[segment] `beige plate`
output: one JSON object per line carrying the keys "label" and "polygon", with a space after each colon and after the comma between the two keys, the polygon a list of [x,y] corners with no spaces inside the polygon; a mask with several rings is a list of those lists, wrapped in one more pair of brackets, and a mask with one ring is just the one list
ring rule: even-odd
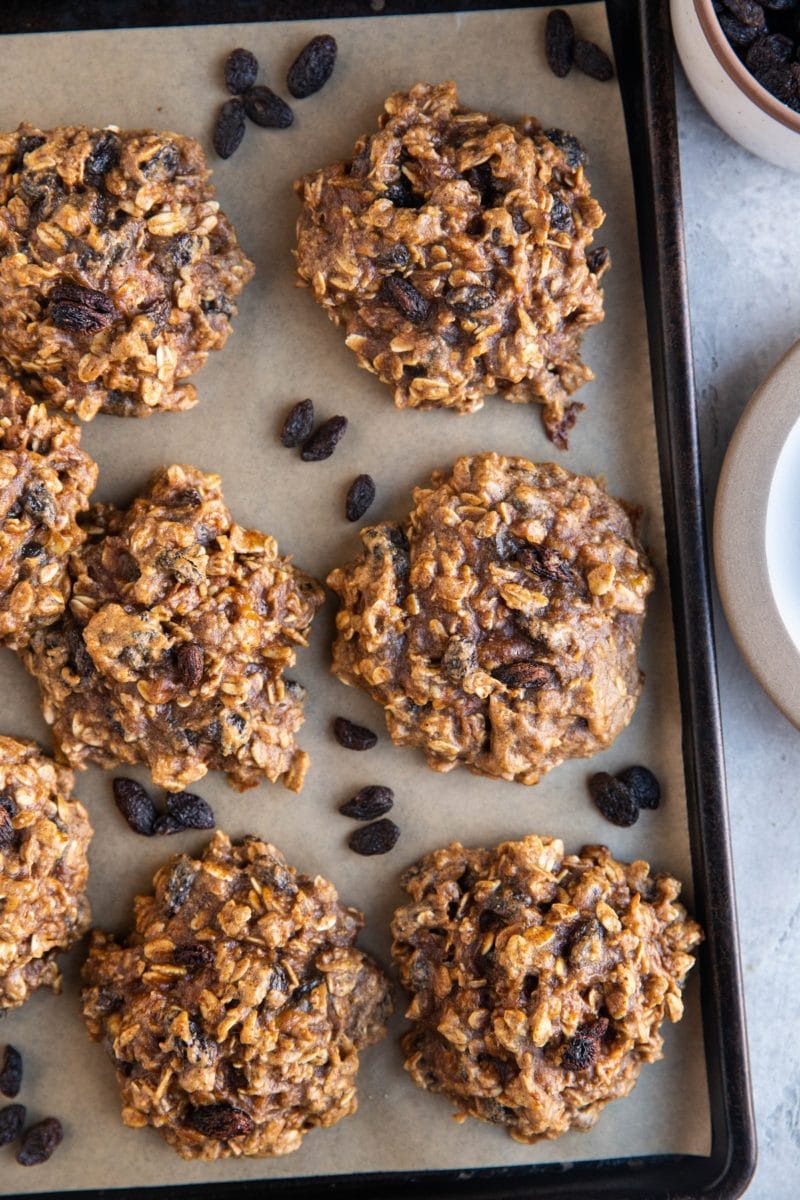
{"label": "beige plate", "polygon": [[714,520],[714,559],[721,598],[732,633],[748,665],[771,699],[796,726],[800,725],[800,341],[782,359],[752,397],[739,422],[727,452],[717,490]]}

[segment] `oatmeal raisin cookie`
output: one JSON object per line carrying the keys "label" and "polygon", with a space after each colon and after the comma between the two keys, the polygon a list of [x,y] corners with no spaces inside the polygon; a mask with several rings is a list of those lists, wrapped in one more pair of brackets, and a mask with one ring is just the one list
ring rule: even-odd
{"label": "oatmeal raisin cookie", "polygon": [[69,553],[85,539],[76,517],[87,509],[97,476],[97,465],[80,447],[80,430],[75,424],[35,403],[13,379],[0,370],[0,561],[0,642],[16,648],[28,640],[35,629],[53,622],[63,613],[69,592],[67,561]]}
{"label": "oatmeal raisin cookie", "polygon": [[0,736],[0,1012],[23,1004],[34,990],[44,986],[60,992],[61,976],[55,956],[73,945],[89,927],[91,916],[85,892],[88,878],[87,849],[93,833],[84,807],[72,796],[73,772],[42,756],[34,742]]}
{"label": "oatmeal raisin cookie", "polygon": [[462,762],[477,773],[529,784],[566,758],[589,756],[608,746],[631,718],[642,686],[636,655],[653,574],[625,507],[591,478],[576,475],[557,466],[487,453],[457,460],[451,474],[435,472],[430,486],[414,490],[415,508],[403,524],[386,523],[361,530],[362,557],[331,573],[327,582],[340,598],[332,670],[346,683],[360,686],[384,707],[388,729],[395,744],[421,746],[431,767],[444,772]]}
{"label": "oatmeal raisin cookie", "polygon": [[420,84],[388,98],[376,132],[357,141],[352,162],[338,162],[298,180],[295,187],[304,204],[297,228],[297,271],[334,323],[341,324],[359,362],[392,388],[398,408],[448,407],[464,413],[481,408],[485,396],[497,393],[515,403],[539,402],[548,436],[561,448],[581,406],[568,398],[592,375],[579,356],[582,331],[603,319],[600,277],[610,261],[606,250],[587,251],[604,215],[584,176],[585,152],[576,139],[558,129],[545,130],[531,117],[515,125],[461,107],[454,83]]}
{"label": "oatmeal raisin cookie", "polygon": [[44,709],[60,756],[73,767],[145,762],[156,784],[177,792],[213,769],[224,771],[233,785],[243,790],[265,778],[299,791],[309,760],[294,739],[303,720],[304,688],[282,676],[306,641],[310,623],[323,598],[321,586],[279,554],[273,537],[235,525],[223,500],[219,478],[190,467],[173,466],[160,471],[126,511],[100,504],[91,511],[86,543],[70,557],[72,599],[62,620],[35,635],[23,653],[24,664],[39,681]]}
{"label": "oatmeal raisin cookie", "polygon": [[196,392],[185,380],[203,366],[209,351],[222,347],[231,331],[234,299],[253,275],[253,266],[239,248],[233,230],[215,199],[203,151],[195,140],[171,133],[66,127],[44,131],[22,124],[16,132],[0,134],[0,356],[42,398],[89,421],[100,411],[126,416],[144,416],[156,410],[183,410],[195,404]]}
{"label": "oatmeal raisin cookie", "polygon": [[122,943],[96,929],[84,970],[83,1012],[91,1037],[104,1043],[116,1068],[124,1122],[133,1127],[154,1126],[183,1158],[216,1159],[233,1155],[272,1156],[295,1151],[309,1128],[330,1126],[355,1111],[358,1050],[381,1039],[392,1006],[387,981],[375,963],[353,944],[364,919],[358,911],[342,906],[331,882],[298,874],[274,847],[252,836],[234,844],[218,832],[198,860],[178,854],[155,875],[154,894],[135,899],[133,931]]}
{"label": "oatmeal raisin cookie", "polygon": [[647,862],[618,863],[604,846],[588,846],[567,857],[561,840],[533,835],[489,849],[466,850],[457,843],[428,855],[405,873],[403,883],[411,902],[397,910],[392,923],[394,955],[403,985],[413,994],[407,1015],[414,1025],[402,1040],[406,1067],[418,1087],[446,1094],[457,1108],[457,1120],[470,1115],[504,1126],[516,1141],[530,1142],[592,1127],[606,1103],[631,1092],[643,1064],[662,1057],[660,1027],[665,1017],[677,1022],[683,1014],[681,990],[703,932],[676,900],[681,885],[668,874],[651,875]]}

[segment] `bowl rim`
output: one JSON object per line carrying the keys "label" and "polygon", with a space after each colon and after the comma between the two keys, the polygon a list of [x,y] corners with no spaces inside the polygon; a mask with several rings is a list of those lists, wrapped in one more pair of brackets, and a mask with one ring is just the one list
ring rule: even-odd
{"label": "bowl rim", "polygon": [[721,67],[741,91],[759,108],[767,115],[794,132],[800,133],[800,115],[781,102],[759,83],[736,55],[726,38],[713,7],[712,0],[693,0],[695,11],[707,42]]}

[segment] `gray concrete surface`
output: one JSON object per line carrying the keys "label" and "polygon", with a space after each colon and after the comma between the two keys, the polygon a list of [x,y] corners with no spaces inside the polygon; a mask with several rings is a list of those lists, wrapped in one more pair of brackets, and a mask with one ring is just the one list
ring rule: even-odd
{"label": "gray concrete surface", "polygon": [[[800,1193],[800,769],[800,733],[778,712],[749,672],[732,639],[715,596],[718,661],[745,990],[760,1158],[747,1200],[795,1200]],[[699,104],[679,69],[677,89],[689,287],[707,510],[711,515],[717,479],[731,434],[753,390],[790,345],[800,337],[800,178],[749,155],[716,127]]]}

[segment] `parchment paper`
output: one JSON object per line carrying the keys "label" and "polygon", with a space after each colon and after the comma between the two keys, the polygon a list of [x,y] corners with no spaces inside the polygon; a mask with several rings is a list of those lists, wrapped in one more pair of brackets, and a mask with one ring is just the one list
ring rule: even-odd
{"label": "parchment paper", "polygon": [[[330,599],[293,674],[308,684],[307,720],[301,738],[314,763],[301,795],[266,784],[241,796],[212,774],[196,787],[215,807],[219,826],[235,836],[254,831],[274,841],[300,869],[332,877],[344,899],[368,913],[363,944],[388,964],[388,919],[401,894],[398,873],[423,853],[452,840],[485,845],[533,831],[562,836],[569,849],[604,840],[620,858],[642,857],[684,879],[691,894],[679,716],[647,349],[629,161],[618,89],[574,73],[561,82],[548,73],[542,52],[545,10],[24,36],[3,39],[0,125],[77,123],[170,129],[198,137],[210,152],[220,198],[258,272],[243,296],[233,338],[197,379],[202,401],[192,412],[131,422],[102,416],[84,430],[84,444],[101,465],[98,498],[126,504],[155,467],[174,460],[219,472],[236,520],[265,530],[319,578],[359,550],[356,529],[343,518],[343,497],[354,475],[367,470],[378,480],[378,499],[367,520],[403,515],[412,486],[460,454],[488,449],[559,461],[573,470],[605,475],[611,490],[645,507],[645,535],[661,577],[647,620],[642,658],[648,681],[634,721],[609,750],[592,761],[564,764],[533,788],[474,777],[462,769],[435,775],[415,751],[391,747],[379,710],[364,694],[344,687],[327,672],[334,605]],[[337,157],[348,157],[357,134],[373,128],[385,95],[418,81],[456,78],[464,103],[513,118],[527,112],[572,131],[590,148],[592,189],[609,215],[598,242],[610,246],[614,266],[605,279],[607,320],[586,337],[585,353],[598,378],[579,393],[586,405],[565,455],[554,450],[542,433],[538,409],[490,400],[476,416],[396,411],[385,387],[359,368],[336,330],[304,291],[293,288],[294,177]],[[344,1172],[523,1164],[673,1152],[709,1153],[710,1127],[696,969],[687,988],[685,1020],[666,1030],[666,1059],[645,1069],[631,1098],[609,1105],[592,1131],[526,1147],[474,1119],[457,1125],[446,1100],[417,1090],[403,1071],[397,1040],[404,1025],[402,993],[387,1039],[361,1057],[359,1113],[330,1130],[311,1132],[298,1152],[281,1159],[184,1164],[154,1131],[122,1126],[113,1069],[84,1031],[77,999],[81,949],[69,957],[63,995],[40,994],[2,1023],[0,1041],[11,1040],[25,1055],[24,1100],[31,1120],[55,1113],[65,1122],[66,1140],[48,1164],[27,1172],[1,1151],[0,1193],[247,1179]],[[286,69],[305,40],[330,27],[341,48],[334,76],[321,94],[295,103],[296,121],[288,132],[249,128],[241,149],[224,164],[209,149],[214,115],[225,94],[221,80],[224,55],[238,44],[252,48],[262,64],[260,79],[283,91]],[[95,824],[90,892],[96,924],[122,933],[128,926],[132,898],[169,854],[203,846],[203,833],[148,840],[130,833],[111,801],[111,774],[92,770],[78,776],[77,789]],[[591,771],[617,769],[642,761],[658,773],[664,789],[663,806],[626,831],[606,824],[589,802],[584,781]],[[359,859],[344,844],[354,825],[335,811],[342,800],[372,781],[393,786],[402,839],[386,858]],[[344,412],[351,426],[333,458],[308,465],[278,443],[277,430],[289,404],[313,396],[320,417]],[[10,651],[0,654],[0,729],[51,745],[33,684]],[[330,735],[330,721],[339,712],[381,731],[378,748],[363,755],[341,750]],[[602,4],[572,10],[583,35],[610,46]]]}

